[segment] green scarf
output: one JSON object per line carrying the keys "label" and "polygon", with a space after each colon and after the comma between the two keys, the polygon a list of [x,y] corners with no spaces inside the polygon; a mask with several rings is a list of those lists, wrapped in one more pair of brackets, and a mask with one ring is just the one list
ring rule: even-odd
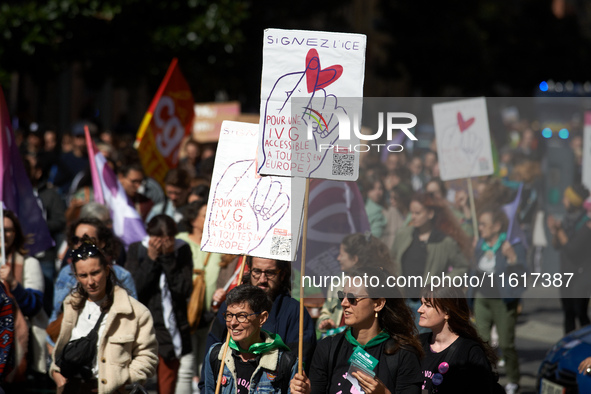
{"label": "green scarf", "polygon": [[390,335],[386,332],[382,331],[376,336],[369,341],[364,345],[362,345],[352,336],[350,327],[346,332],[345,337],[348,342],[354,346],[358,346],[365,350],[366,349],[377,345],[389,339]]}
{"label": "green scarf", "polygon": [[266,341],[252,344],[248,350],[243,349],[230,337],[229,343],[229,347],[232,349],[242,353],[253,354],[257,355],[261,354],[266,353],[276,348],[285,350],[286,351],[290,351],[289,347],[284,343],[279,335],[271,333],[265,330],[260,331],[264,333],[271,339],[271,343]]}
{"label": "green scarf", "polygon": [[481,248],[483,252],[492,251],[493,255],[494,254],[498,251],[502,244],[507,238],[507,234],[504,232],[500,234],[499,233],[498,239],[496,242],[491,248],[486,241],[483,241],[482,244]]}

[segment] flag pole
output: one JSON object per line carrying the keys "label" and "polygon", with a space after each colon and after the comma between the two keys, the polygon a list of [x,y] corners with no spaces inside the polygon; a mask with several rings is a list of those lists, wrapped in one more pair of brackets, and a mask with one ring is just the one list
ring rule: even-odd
{"label": "flag pole", "polygon": [[[225,359],[229,345],[230,332],[228,329],[225,342],[223,346],[223,350],[220,367],[217,378],[216,385],[215,394],[219,394],[220,390],[224,367],[225,363]],[[238,284],[240,285],[243,276],[244,270],[246,263],[246,259],[247,255],[243,254],[239,263],[241,266],[238,279]],[[205,361],[209,363],[209,360]]]}
{"label": "flag pole", "polygon": [[479,237],[478,226],[478,222],[476,216],[475,203],[474,198],[474,194],[472,184],[472,179],[467,177],[469,196],[470,206],[474,231],[474,238],[476,242],[478,241]]}
{"label": "flag pole", "polygon": [[308,177],[305,184],[304,207],[303,215],[302,248],[300,283],[300,299],[299,328],[298,358],[298,372],[301,376],[303,373],[303,343],[304,321],[304,294],[303,279],[305,275],[305,268],[307,245],[308,210],[309,198],[310,178]]}

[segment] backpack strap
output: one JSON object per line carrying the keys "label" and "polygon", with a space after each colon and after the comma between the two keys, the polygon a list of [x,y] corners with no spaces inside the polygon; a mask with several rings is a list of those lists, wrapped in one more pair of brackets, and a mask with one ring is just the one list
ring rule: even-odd
{"label": "backpack strap", "polygon": [[219,354],[221,349],[223,345],[222,343],[216,343],[210,354],[210,364],[213,371],[213,376],[217,379],[221,365],[221,360],[219,360]]}
{"label": "backpack strap", "polygon": [[[291,370],[293,366],[297,360],[297,356],[291,352],[283,351],[279,360],[278,365],[278,378],[281,390],[281,393],[287,393],[288,391],[291,378]],[[289,371],[287,377],[284,371]]]}

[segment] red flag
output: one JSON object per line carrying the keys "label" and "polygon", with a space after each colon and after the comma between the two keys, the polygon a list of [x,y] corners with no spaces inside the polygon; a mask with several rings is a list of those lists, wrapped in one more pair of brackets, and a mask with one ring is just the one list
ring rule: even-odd
{"label": "red flag", "polygon": [[136,137],[136,143],[146,175],[152,177],[162,184],[167,171],[177,167],[179,150],[181,142],[191,132],[194,113],[194,100],[188,84],[181,72],[176,58],[174,58],[141,124]]}

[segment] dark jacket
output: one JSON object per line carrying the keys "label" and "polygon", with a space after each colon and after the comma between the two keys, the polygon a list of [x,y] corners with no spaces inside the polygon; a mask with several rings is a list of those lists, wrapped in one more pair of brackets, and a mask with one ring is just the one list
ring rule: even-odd
{"label": "dark jacket", "polygon": [[192,255],[189,245],[185,244],[175,249],[176,252],[159,256],[156,261],[151,260],[148,255],[146,247],[140,241],[130,245],[127,257],[126,267],[133,276],[136,286],[139,301],[143,303],[151,311],[157,338],[159,354],[166,360],[176,359],[171,336],[163,320],[169,316],[163,316],[161,290],[159,285],[161,273],[164,273],[172,297],[172,306],[180,333],[182,342],[182,354],[188,354],[191,350],[190,328],[187,319],[187,299],[191,297],[192,287]]}
{"label": "dark jacket", "polygon": [[[36,190],[38,198],[41,202],[44,217],[46,220],[49,231],[51,236],[56,243],[57,235],[65,231],[66,223],[65,214],[66,208],[65,204],[58,193],[56,189],[47,187],[47,183],[40,183]],[[43,255],[38,255],[39,260],[46,261],[55,261],[57,254],[56,246],[55,246],[45,251]]]}

